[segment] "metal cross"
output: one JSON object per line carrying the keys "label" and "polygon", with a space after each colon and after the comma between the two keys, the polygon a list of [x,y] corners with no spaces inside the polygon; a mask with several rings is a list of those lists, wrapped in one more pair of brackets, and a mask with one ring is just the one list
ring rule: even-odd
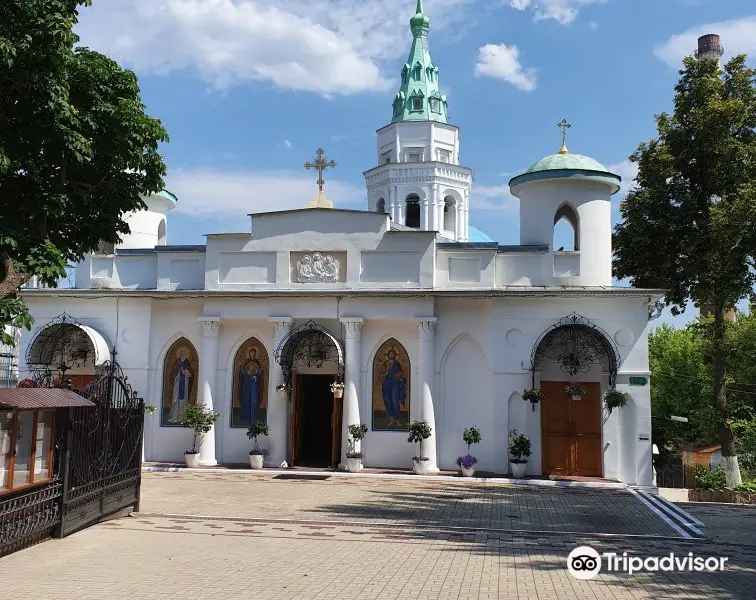
{"label": "metal cross", "polygon": [[562,119],[562,121],[557,125],[562,131],[562,145],[565,146],[566,144],[566,139],[567,131],[570,127],[571,129],[571,124],[568,123],[566,119]]}
{"label": "metal cross", "polygon": [[326,169],[336,167],[336,163],[332,160],[328,161],[324,156],[325,152],[322,148],[318,148],[316,152],[317,158],[310,162],[305,162],[305,169],[316,169],[318,173],[319,178],[317,182],[320,192],[322,192],[325,181],[323,179],[323,174]]}

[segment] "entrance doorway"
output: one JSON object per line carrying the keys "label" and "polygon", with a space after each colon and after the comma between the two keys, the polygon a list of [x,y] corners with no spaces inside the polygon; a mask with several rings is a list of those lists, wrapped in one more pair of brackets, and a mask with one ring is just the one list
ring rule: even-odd
{"label": "entrance doorway", "polygon": [[333,375],[298,375],[295,380],[295,385],[292,396],[293,401],[291,446],[290,450],[291,464],[295,466],[324,467],[336,467],[339,461],[341,452],[341,401],[334,398],[330,385],[335,379]]}
{"label": "entrance doorway", "polygon": [[601,400],[600,383],[580,382],[585,389],[585,395],[579,400],[573,400],[565,393],[564,388],[570,382],[541,382],[540,388],[543,393],[541,412],[542,454],[542,467],[544,475],[602,477],[601,428]]}

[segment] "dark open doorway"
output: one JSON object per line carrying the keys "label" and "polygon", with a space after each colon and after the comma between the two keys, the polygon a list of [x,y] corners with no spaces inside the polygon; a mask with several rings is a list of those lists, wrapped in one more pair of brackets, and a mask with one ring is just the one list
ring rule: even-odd
{"label": "dark open doorway", "polygon": [[[294,453],[296,466],[325,467],[334,466],[334,444],[338,420],[337,407],[330,386],[334,379],[333,375],[299,375],[297,379],[295,406],[295,416],[298,426],[295,435],[295,444]],[[337,437],[340,441],[340,431]]]}

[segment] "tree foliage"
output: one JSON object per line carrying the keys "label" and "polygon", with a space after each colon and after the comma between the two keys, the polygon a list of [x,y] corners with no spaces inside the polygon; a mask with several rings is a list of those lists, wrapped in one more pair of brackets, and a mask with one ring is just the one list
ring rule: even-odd
{"label": "tree foliage", "polygon": [[65,265],[80,261],[85,253],[95,250],[101,240],[112,244],[129,231],[121,216],[145,206],[140,196],[161,190],[166,168],[157,146],[168,139],[161,122],[145,114],[136,75],[99,53],[75,45],[78,39],[73,30],[80,6],[89,6],[92,0],[4,0],[0,5],[0,206],[0,336],[6,324],[31,327],[31,316],[18,294],[18,288],[34,275],[50,286],[65,274]]}
{"label": "tree foliage", "polygon": [[620,207],[622,220],[615,230],[613,242],[615,252],[614,273],[617,278],[629,278],[633,286],[667,289],[665,300],[675,314],[683,311],[688,301],[711,307],[713,318],[708,324],[713,382],[712,396],[719,439],[730,484],[739,482],[737,461],[733,453],[731,419],[726,394],[726,365],[727,361],[725,311],[750,293],[756,281],[756,109],[756,71],[747,67],[745,55],[731,59],[721,71],[717,60],[686,58],[675,91],[673,114],[663,113],[656,117],[658,137],[640,145],[630,159],[638,164],[637,186],[630,191]]}

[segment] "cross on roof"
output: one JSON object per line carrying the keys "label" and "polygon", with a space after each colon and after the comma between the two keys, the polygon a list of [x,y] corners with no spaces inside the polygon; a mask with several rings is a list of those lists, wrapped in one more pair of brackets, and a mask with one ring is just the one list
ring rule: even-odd
{"label": "cross on roof", "polygon": [[566,140],[567,130],[572,127],[564,117],[561,122],[556,126],[562,130],[562,148],[559,153],[566,153],[567,151],[566,144]]}
{"label": "cross on roof", "polygon": [[325,156],[325,152],[322,148],[318,148],[316,152],[317,158],[310,162],[305,162],[305,169],[315,169],[318,173],[318,179],[317,183],[319,187],[319,192],[322,193],[324,184],[323,174],[326,169],[336,167],[336,163],[332,160],[328,161]]}

